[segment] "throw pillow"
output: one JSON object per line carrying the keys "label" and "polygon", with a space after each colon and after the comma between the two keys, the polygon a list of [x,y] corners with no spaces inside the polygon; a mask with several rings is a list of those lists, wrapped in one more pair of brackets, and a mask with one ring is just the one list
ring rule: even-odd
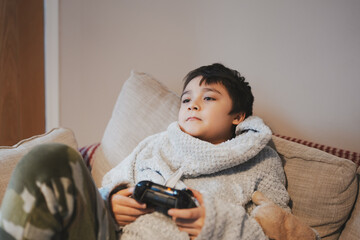
{"label": "throw pillow", "polygon": [[132,71],[129,79],[125,82],[119,95],[113,111],[112,116],[106,128],[100,146],[94,154],[94,163],[92,171],[92,175],[97,186],[101,186],[101,181],[104,174],[123,160],[128,155],[129,155],[139,142],[148,136],[165,130],[170,123],[177,120],[178,110],[180,106],[180,98],[174,93],[168,90],[164,85],[148,74]]}

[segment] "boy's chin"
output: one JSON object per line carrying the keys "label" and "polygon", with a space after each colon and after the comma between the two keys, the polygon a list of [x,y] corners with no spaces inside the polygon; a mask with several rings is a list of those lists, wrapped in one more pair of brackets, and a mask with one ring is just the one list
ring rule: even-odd
{"label": "boy's chin", "polygon": [[195,126],[194,127],[188,126],[182,126],[180,123],[179,125],[180,129],[185,133],[191,136],[200,140],[212,143],[212,141],[207,138],[200,132],[199,131],[199,127]]}
{"label": "boy's chin", "polygon": [[196,128],[192,129],[191,127],[187,127],[181,126],[179,123],[179,126],[181,130],[182,131],[187,134],[193,137],[201,139],[200,138],[200,137],[197,132],[198,129]]}

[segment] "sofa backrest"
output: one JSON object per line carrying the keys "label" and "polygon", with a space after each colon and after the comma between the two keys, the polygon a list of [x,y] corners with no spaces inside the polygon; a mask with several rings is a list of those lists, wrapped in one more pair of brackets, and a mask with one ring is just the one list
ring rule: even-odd
{"label": "sofa backrest", "polygon": [[[356,173],[356,164],[350,161],[307,146],[274,136],[275,147],[282,157],[284,161],[285,172],[287,176],[289,193],[292,200],[292,207],[294,214],[316,229],[324,239],[337,239],[340,235],[342,229],[349,216],[355,201],[357,189]],[[150,75],[133,71],[130,77],[124,84],[114,108],[112,115],[100,145],[94,154],[95,159],[92,174],[97,185],[101,186],[101,179],[106,172],[123,160],[141,140],[152,134],[166,129],[169,123],[176,120],[180,101],[179,96],[170,91]]]}

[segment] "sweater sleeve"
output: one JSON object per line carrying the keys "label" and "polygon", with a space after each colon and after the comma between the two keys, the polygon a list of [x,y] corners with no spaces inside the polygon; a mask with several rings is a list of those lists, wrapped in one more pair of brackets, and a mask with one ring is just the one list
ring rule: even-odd
{"label": "sweater sleeve", "polygon": [[[102,191],[105,193],[109,193],[117,186],[126,184],[130,186],[135,184],[136,177],[135,175],[137,171],[135,168],[137,158],[144,159],[144,152],[151,152],[151,144],[154,140],[160,134],[156,134],[146,138],[138,144],[136,148],[123,160],[120,163],[105,174],[102,180]],[[105,196],[109,194],[105,194]]]}
{"label": "sweater sleeve", "polygon": [[[286,179],[284,169],[280,158],[275,150],[270,147],[266,147],[260,154],[260,156],[269,156],[265,158],[262,164],[264,166],[260,169],[263,169],[262,173],[260,176],[261,182],[260,180],[256,190],[262,192],[265,196],[284,209],[289,212],[292,212],[288,205],[290,198],[288,193],[286,189]],[[311,228],[314,232],[316,236],[316,240],[321,239],[319,233],[315,229]],[[252,203],[250,209],[253,209],[253,205]]]}
{"label": "sweater sleeve", "polygon": [[280,158],[276,151],[270,147],[266,147],[258,154],[258,163],[257,172],[258,172],[255,186],[253,191],[258,191],[262,192],[262,193],[276,204],[290,213],[290,208],[288,207],[289,199],[289,195],[286,189],[286,179],[283,166]]}

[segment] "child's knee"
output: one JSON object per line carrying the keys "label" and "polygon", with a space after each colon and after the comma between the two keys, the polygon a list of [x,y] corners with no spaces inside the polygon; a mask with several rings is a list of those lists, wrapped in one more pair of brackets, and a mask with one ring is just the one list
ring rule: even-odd
{"label": "child's knee", "polygon": [[35,164],[40,164],[38,165],[45,164],[49,162],[53,164],[57,164],[57,163],[61,164],[62,162],[67,161],[71,158],[72,159],[81,158],[78,152],[74,149],[64,144],[58,143],[48,143],[46,144],[41,144],[35,147],[31,150],[24,156],[19,164],[23,164],[23,163],[28,161],[32,161],[32,165]]}
{"label": "child's knee", "polygon": [[19,175],[23,178],[37,178],[41,176],[45,177],[47,175],[51,176],[62,175],[70,170],[70,162],[82,161],[82,158],[78,152],[74,149],[64,144],[56,143],[49,143],[47,144],[42,144],[35,147],[22,158],[19,162],[14,171],[13,175]]}

